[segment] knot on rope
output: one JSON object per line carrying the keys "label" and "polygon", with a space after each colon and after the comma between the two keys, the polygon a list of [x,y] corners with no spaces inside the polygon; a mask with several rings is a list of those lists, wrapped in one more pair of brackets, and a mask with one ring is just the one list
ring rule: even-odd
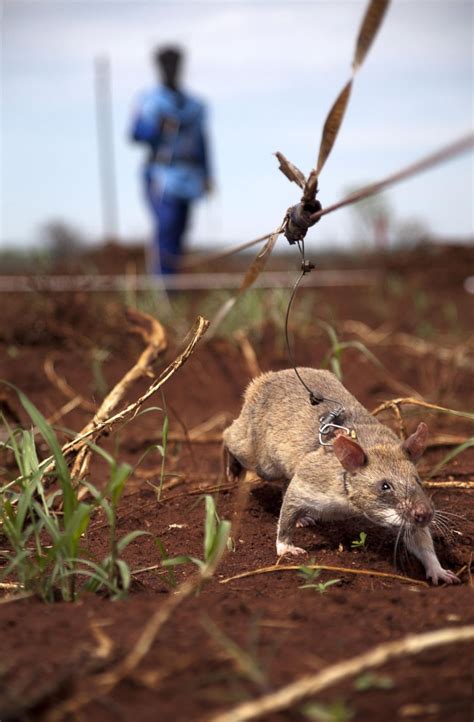
{"label": "knot on rope", "polygon": [[301,202],[294,206],[289,208],[287,212],[287,221],[284,235],[290,244],[294,244],[304,239],[306,235],[308,228],[314,225],[320,219],[312,220],[312,214],[317,213],[322,207],[320,202],[316,199],[311,201]]}
{"label": "knot on rope", "polygon": [[321,396],[316,394],[312,391],[310,391],[309,394],[309,400],[311,404],[311,405],[315,406],[320,404],[320,403],[324,401],[324,397]]}
{"label": "knot on rope", "polygon": [[301,268],[303,275],[305,275],[315,268],[315,264],[310,261],[306,259],[303,259],[301,263]]}

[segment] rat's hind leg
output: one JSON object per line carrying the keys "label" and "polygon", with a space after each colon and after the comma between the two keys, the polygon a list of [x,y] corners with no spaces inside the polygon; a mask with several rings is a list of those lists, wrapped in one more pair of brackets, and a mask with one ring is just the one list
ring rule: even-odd
{"label": "rat's hind leg", "polygon": [[245,473],[245,469],[235,456],[230,451],[224,443],[222,447],[222,452],[224,473],[226,480],[232,483],[235,483],[243,479]]}

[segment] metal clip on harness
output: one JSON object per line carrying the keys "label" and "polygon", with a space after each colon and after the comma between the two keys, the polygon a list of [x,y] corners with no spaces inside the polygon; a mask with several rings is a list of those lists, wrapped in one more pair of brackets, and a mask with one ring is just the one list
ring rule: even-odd
{"label": "metal clip on harness", "polygon": [[324,441],[323,437],[328,435],[334,429],[339,429],[345,431],[348,435],[352,435],[350,429],[344,426],[338,424],[332,423],[321,423],[319,430],[319,441],[320,445],[325,446],[331,446],[333,443],[333,441]]}

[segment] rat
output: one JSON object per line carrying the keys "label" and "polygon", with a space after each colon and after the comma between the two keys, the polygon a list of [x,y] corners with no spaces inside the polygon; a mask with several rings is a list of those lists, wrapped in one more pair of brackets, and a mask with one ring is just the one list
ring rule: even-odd
{"label": "rat", "polygon": [[244,403],[239,417],[223,432],[223,445],[225,470],[228,480],[241,480],[247,470],[255,471],[264,481],[284,480],[287,484],[278,521],[276,547],[279,557],[285,554],[298,555],[307,552],[291,543],[295,527],[360,515],[381,526],[390,528],[397,533],[397,542],[402,538],[408,550],[420,560],[428,578],[435,585],[441,582],[452,584],[460,581],[453,572],[442,567],[435,552],[430,526],[434,522],[436,512],[421,483],[415,466],[427,445],[428,427],[424,422],[404,441],[370,414],[330,371],[305,368],[264,373],[251,381],[244,394]]}

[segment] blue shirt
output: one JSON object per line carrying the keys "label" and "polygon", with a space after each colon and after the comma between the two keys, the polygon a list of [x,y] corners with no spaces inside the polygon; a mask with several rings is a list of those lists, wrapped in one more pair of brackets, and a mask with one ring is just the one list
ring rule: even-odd
{"label": "blue shirt", "polygon": [[180,91],[175,91],[163,86],[144,93],[139,100],[138,106],[133,119],[131,130],[132,139],[147,145],[150,152],[144,170],[147,182],[154,182],[163,194],[189,200],[196,199],[203,195],[206,182],[210,177],[205,129],[205,107],[203,103]]}

